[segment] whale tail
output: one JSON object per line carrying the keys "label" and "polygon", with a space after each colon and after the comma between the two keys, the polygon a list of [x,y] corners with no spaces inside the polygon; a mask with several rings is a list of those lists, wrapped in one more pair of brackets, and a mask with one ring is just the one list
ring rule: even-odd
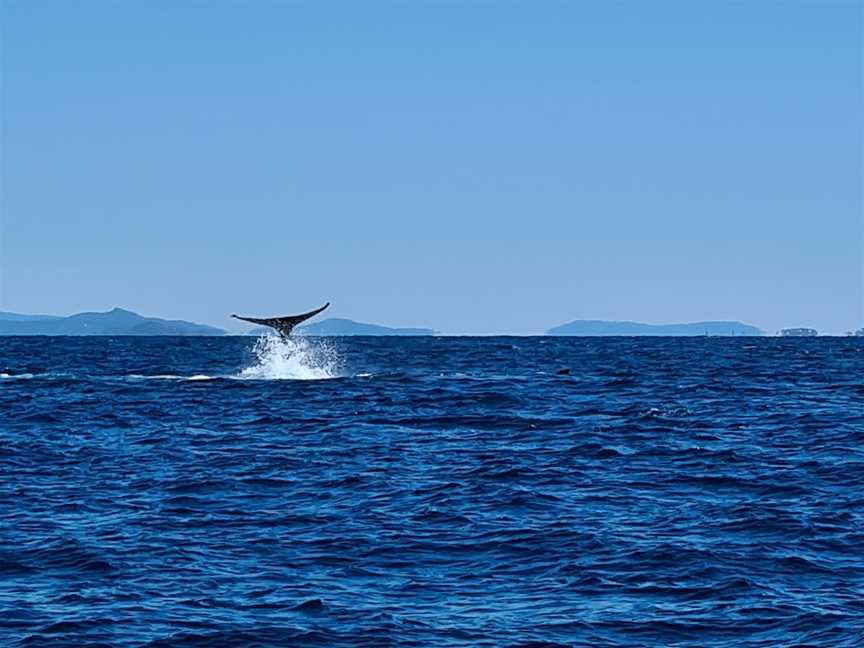
{"label": "whale tail", "polygon": [[317,309],[302,314],[289,316],[266,318],[257,318],[241,316],[232,313],[231,317],[240,320],[269,327],[274,329],[283,337],[288,337],[296,326],[325,310],[330,304],[328,301],[325,305]]}

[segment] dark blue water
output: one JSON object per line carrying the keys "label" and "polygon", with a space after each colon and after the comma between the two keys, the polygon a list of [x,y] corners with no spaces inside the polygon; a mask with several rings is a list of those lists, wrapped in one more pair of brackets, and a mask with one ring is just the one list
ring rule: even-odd
{"label": "dark blue water", "polygon": [[864,339],[357,338],[254,351],[249,338],[0,338],[0,646],[33,646],[863,646],[864,629]]}

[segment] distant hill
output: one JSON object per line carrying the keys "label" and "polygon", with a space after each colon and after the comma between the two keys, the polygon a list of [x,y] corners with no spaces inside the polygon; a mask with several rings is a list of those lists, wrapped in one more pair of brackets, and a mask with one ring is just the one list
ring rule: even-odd
{"label": "distant hill", "polygon": [[705,335],[714,336],[757,336],[764,335],[763,331],[756,327],[735,321],[715,321],[675,324],[656,325],[625,321],[577,320],[551,329],[546,334],[554,336],[701,336]]}
{"label": "distant hill", "polygon": [[48,320],[61,319],[61,316],[26,314],[13,313],[0,311],[0,320],[9,321],[44,321]]}
{"label": "distant hill", "polygon": [[144,317],[131,311],[116,308],[107,312],[91,312],[75,314],[67,317],[0,313],[0,335],[41,335],[56,336],[69,335],[73,336],[88,335],[130,335],[147,336],[158,335],[181,336],[222,336],[226,332],[214,327],[177,320]]}
{"label": "distant hill", "polygon": [[373,324],[356,322],[348,319],[332,318],[299,327],[297,331],[300,335],[315,336],[355,336],[359,335],[378,336],[429,336],[434,335],[434,330],[425,328],[394,328]]}

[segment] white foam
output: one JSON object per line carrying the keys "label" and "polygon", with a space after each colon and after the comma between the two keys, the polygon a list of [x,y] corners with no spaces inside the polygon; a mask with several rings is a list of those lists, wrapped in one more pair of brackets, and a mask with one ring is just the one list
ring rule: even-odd
{"label": "white foam", "polygon": [[130,374],[125,377],[132,380],[193,380],[191,381],[200,380],[209,380],[214,379],[214,376],[210,376],[202,374],[187,376],[168,374],[147,375],[139,374]]}
{"label": "white foam", "polygon": [[169,374],[146,375],[142,374],[130,374],[125,377],[134,380],[183,380],[187,378],[184,376]]}
{"label": "white foam", "polygon": [[256,356],[256,362],[251,366],[244,369],[233,378],[249,380],[317,380],[339,377],[339,357],[326,340],[315,338],[294,337],[285,339],[270,334],[257,338],[253,351]]}
{"label": "white foam", "polygon": [[4,373],[0,373],[0,379],[17,380],[21,380],[39,378],[62,378],[69,377],[69,374],[63,373],[40,373],[36,374],[30,373],[12,374]]}

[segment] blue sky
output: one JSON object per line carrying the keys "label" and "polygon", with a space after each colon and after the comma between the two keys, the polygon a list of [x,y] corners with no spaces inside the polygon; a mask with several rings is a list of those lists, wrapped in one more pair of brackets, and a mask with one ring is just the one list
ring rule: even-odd
{"label": "blue sky", "polygon": [[59,313],[125,307],[150,315],[196,320],[231,328],[228,312],[267,315],[307,310],[330,299],[332,315],[392,325],[429,326],[448,333],[535,333],[576,318],[667,322],[736,318],[768,329],[804,325],[835,333],[864,325],[864,216],[862,212],[862,12],[859,1],[561,2],[40,2],[5,0],[2,4],[2,213],[0,219],[0,310]]}

